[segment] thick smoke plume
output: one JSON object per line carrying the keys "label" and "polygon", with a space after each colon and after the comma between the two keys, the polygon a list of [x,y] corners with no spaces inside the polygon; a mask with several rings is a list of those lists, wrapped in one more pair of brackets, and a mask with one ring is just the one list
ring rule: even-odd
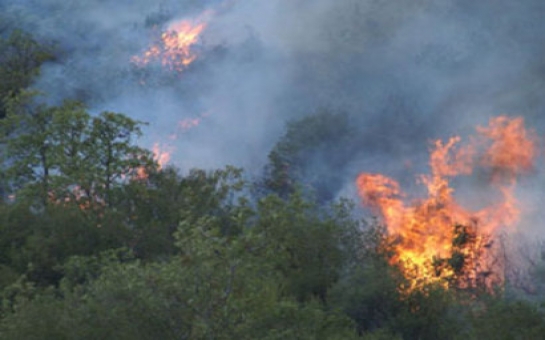
{"label": "thick smoke plume", "polygon": [[[260,173],[268,152],[281,135],[286,121],[303,117],[324,108],[349,115],[358,136],[346,151],[347,163],[336,171],[347,180],[344,192],[354,191],[353,180],[359,171],[384,172],[401,180],[404,187],[414,182],[413,174],[424,173],[428,141],[464,133],[500,114],[520,116],[541,135],[545,118],[545,60],[544,56],[545,2],[538,0],[430,1],[343,0],[209,1],[167,0],[157,2],[140,0],[108,2],[98,1],[34,0],[16,1],[0,0],[3,25],[11,24],[29,31],[41,40],[57,42],[59,55],[56,61],[45,65],[34,87],[47,93],[52,102],[73,98],[84,100],[94,112],[110,109],[150,123],[143,144],[151,148],[156,143],[173,152],[169,161],[183,169],[194,167],[213,168],[233,163],[255,173]],[[138,69],[130,59],[149,48],[155,35],[174,21],[196,17],[207,11],[211,13],[207,26],[195,47],[199,57],[179,75],[158,66]],[[520,194],[535,201],[542,195],[529,190]]]}

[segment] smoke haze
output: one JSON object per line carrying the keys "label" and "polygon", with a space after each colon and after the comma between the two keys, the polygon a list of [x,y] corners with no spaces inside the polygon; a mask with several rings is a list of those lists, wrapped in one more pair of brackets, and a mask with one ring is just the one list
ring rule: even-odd
{"label": "smoke haze", "polygon": [[[501,114],[521,115],[542,134],[545,117],[545,55],[545,3],[540,0],[429,1],[344,0],[208,1],[102,1],[30,0],[13,2],[0,0],[4,22],[12,22],[43,40],[56,42],[60,52],[59,60],[45,65],[34,87],[47,93],[53,103],[69,98],[83,99],[94,113],[106,110],[120,112],[149,123],[143,143],[147,148],[157,143],[173,152],[170,162],[184,169],[195,167],[213,168],[229,164],[245,167],[250,172],[259,173],[266,161],[267,153],[282,134],[286,121],[306,116],[324,108],[349,114],[358,138],[346,152],[351,161],[338,171],[346,177],[345,192],[351,192],[355,175],[361,171],[381,171],[400,179],[405,186],[414,181],[414,174],[425,171],[429,140],[472,132],[475,125],[485,125],[489,117]],[[200,56],[180,76],[159,67],[137,68],[129,60],[150,46],[155,32],[174,20],[196,17],[208,9],[212,13],[196,49]],[[180,120],[200,118],[200,124],[189,129],[178,127]]]}

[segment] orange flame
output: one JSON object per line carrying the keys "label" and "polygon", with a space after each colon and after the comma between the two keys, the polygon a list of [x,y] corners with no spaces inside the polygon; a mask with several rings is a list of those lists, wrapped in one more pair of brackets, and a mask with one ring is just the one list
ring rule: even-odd
{"label": "orange flame", "polygon": [[197,58],[197,54],[192,47],[198,43],[200,36],[206,27],[206,19],[210,14],[206,12],[194,20],[182,20],[177,22],[171,23],[161,35],[160,39],[161,41],[153,45],[140,56],[132,56],[131,61],[139,67],[143,67],[152,62],[158,61],[169,70],[181,72]]}
{"label": "orange flame", "polygon": [[[406,203],[404,194],[396,181],[380,174],[361,173],[356,180],[362,201],[382,217],[393,242],[394,252],[390,263],[400,267],[410,285],[402,288],[410,291],[431,283],[437,283],[447,288],[453,284],[463,288],[472,287],[483,284],[489,287],[503,282],[502,264],[494,254],[490,240],[500,228],[514,225],[518,220],[520,213],[514,191],[518,177],[531,171],[537,154],[537,140],[533,132],[525,130],[523,119],[502,116],[491,119],[487,127],[477,127],[478,136],[465,146],[459,147],[461,137],[453,137],[445,143],[439,140],[434,142],[429,163],[431,174],[419,176],[419,181],[427,187],[428,197],[411,204]],[[448,181],[453,177],[472,174],[477,167],[489,172],[490,184],[498,198],[495,203],[480,210],[472,211],[461,206],[453,196],[454,190]]]}
{"label": "orange flame", "polygon": [[478,127],[477,131],[491,141],[489,148],[482,159],[482,165],[493,169],[493,180],[498,181],[502,178],[506,179],[510,182],[514,182],[517,176],[530,172],[533,168],[535,155],[537,154],[536,137],[533,132],[527,132],[524,127],[524,122],[522,118],[509,119],[508,117],[503,116],[492,119],[488,127]]}
{"label": "orange flame", "polygon": [[[163,151],[159,143],[155,143],[152,148],[153,159],[158,165],[157,169],[160,170],[165,167],[170,160],[171,155],[170,151]],[[137,168],[136,167],[134,175],[132,179],[139,180],[144,180],[148,179],[148,174],[145,167],[141,166]]]}
{"label": "orange flame", "polygon": [[62,206],[76,205],[81,211],[96,212],[100,218],[103,216],[102,209],[107,205],[105,199],[95,192],[89,189],[87,191],[80,186],[75,184],[67,187],[66,190],[58,195],[51,190],[48,194],[48,198],[51,203]]}
{"label": "orange flame", "polygon": [[171,155],[169,151],[162,151],[160,145],[156,142],[153,146],[152,151],[154,156],[154,160],[157,162],[159,166],[159,170],[163,168],[170,160]]}

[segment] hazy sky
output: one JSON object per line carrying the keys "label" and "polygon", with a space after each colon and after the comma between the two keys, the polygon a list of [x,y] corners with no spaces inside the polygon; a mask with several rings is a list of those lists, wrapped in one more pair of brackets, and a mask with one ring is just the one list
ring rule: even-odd
{"label": "hazy sky", "polygon": [[[35,0],[17,1],[0,0],[4,19],[23,27],[42,39],[57,41],[61,54],[59,61],[44,66],[42,75],[34,86],[49,93],[52,102],[73,96],[85,100],[93,112],[110,109],[150,123],[143,144],[150,147],[157,141],[174,153],[171,162],[185,169],[192,167],[212,168],[234,163],[258,174],[266,160],[267,153],[282,133],[286,120],[306,116],[322,108],[349,114],[360,137],[349,151],[351,162],[338,172],[345,175],[350,186],[357,171],[385,171],[395,177],[415,178],[402,164],[421,164],[410,171],[425,169],[429,140],[472,132],[477,124],[486,124],[489,117],[500,114],[521,115],[542,134],[545,118],[545,40],[545,2],[541,0],[415,1],[372,0],[168,1]],[[173,21],[197,17],[206,10],[211,11],[207,27],[195,49],[199,58],[179,76],[156,66],[137,71],[129,59],[147,49],[153,41],[152,23],[157,23],[159,30]],[[200,117],[201,125],[185,131],[177,127],[178,121]]]}

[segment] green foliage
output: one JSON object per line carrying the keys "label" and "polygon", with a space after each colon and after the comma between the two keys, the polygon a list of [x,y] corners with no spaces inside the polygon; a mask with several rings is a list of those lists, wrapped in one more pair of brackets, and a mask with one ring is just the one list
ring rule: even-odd
{"label": "green foliage", "polygon": [[8,101],[8,116],[0,122],[2,135],[4,174],[3,182],[4,195],[10,194],[12,198],[0,210],[0,218],[6,222],[0,226],[0,232],[4,237],[0,243],[1,250],[0,261],[19,273],[26,273],[29,279],[41,285],[56,284],[62,276],[59,267],[71,255],[88,255],[108,249],[131,245],[133,231],[131,224],[115,205],[122,201],[126,201],[124,189],[138,169],[150,174],[157,171],[157,164],[152,160],[151,153],[135,145],[135,140],[140,134],[140,123],[120,114],[107,112],[94,117],[88,114],[81,103],[67,100],[59,107],[50,107],[36,103],[36,93],[24,92]]}
{"label": "green foliage", "polygon": [[76,206],[50,206],[45,211],[38,214],[32,212],[32,207],[23,203],[18,203],[5,208],[0,215],[8,223],[0,225],[0,251],[2,255],[0,263],[12,269],[15,273],[24,274],[31,280],[40,286],[45,286],[58,283],[63,276],[62,265],[71,255],[88,255],[105,250],[125,245],[130,233],[120,221],[106,214],[103,218],[101,227],[97,227],[97,221],[89,217]]}
{"label": "green foliage", "polygon": [[7,38],[0,38],[0,119],[6,115],[6,109],[4,101],[14,97],[23,89],[29,86],[33,79],[39,72],[40,65],[45,62],[53,59],[52,48],[49,46],[41,44],[34,40],[31,35],[19,30],[13,30]]}
{"label": "green foliage", "polygon": [[61,268],[63,275],[60,285],[64,291],[70,292],[76,289],[84,288],[86,284],[100,277],[104,269],[120,263],[134,262],[136,260],[133,253],[127,248],[111,248],[94,255],[89,255],[85,256],[77,255],[72,256],[65,261]]}
{"label": "green foliage", "polygon": [[431,286],[424,290],[411,292],[411,294],[403,299],[403,307],[398,314],[391,322],[390,328],[400,334],[402,334],[404,339],[455,339],[463,331],[464,319],[465,315],[454,299],[453,291],[446,291],[441,287],[437,287]]}
{"label": "green foliage", "polygon": [[541,339],[545,333],[545,316],[533,304],[520,301],[512,302],[508,302],[497,299],[490,299],[483,309],[481,307],[473,312],[472,323],[473,328],[472,339],[496,339],[500,340],[531,339]]}
{"label": "green foliage", "polygon": [[150,173],[147,179],[128,182],[116,192],[117,201],[113,207],[119,215],[124,217],[124,222],[131,230],[131,237],[128,245],[138,258],[145,259],[157,259],[172,255],[175,251],[173,234],[176,230],[180,219],[182,202],[184,201],[184,187],[182,178],[173,168],[154,173]]}
{"label": "green foliage", "polygon": [[36,93],[24,93],[7,102],[7,116],[0,125],[4,147],[3,162],[6,168],[4,182],[9,193],[17,194],[17,198],[26,197],[33,199],[39,198],[41,204],[45,206],[52,201],[69,201],[90,206],[111,205],[115,195],[114,189],[119,188],[139,167],[149,173],[155,171],[157,165],[152,161],[150,152],[134,145],[135,140],[141,133],[140,127],[142,123],[131,119],[121,114],[104,112],[95,117],[90,116],[80,102],[66,101],[59,107],[50,107],[36,103]]}
{"label": "green foliage", "polygon": [[154,164],[151,158],[151,153],[139,147],[134,145],[135,139],[141,135],[140,126],[143,122],[135,121],[122,114],[110,112],[103,112],[97,117],[93,117],[90,123],[90,139],[88,142],[91,146],[90,148],[89,157],[94,166],[89,169],[92,175],[91,185],[89,185],[87,190],[94,190],[96,194],[102,197],[108,205],[112,204],[112,198],[109,192],[116,186],[120,186],[122,180],[132,174],[132,172],[141,167],[146,167],[148,174],[153,168]]}
{"label": "green foliage", "polygon": [[[49,188],[51,171],[54,171],[53,153],[50,147],[51,143],[51,129],[54,112],[54,108],[48,108],[42,105],[33,104],[34,93],[24,93],[7,101],[7,109],[8,113],[5,119],[0,122],[4,155],[2,160],[5,168],[5,175],[4,182],[9,193],[13,193],[23,187],[32,188],[36,197],[40,198],[41,202],[45,205]],[[10,190],[8,185],[15,189]]]}
{"label": "green foliage", "polygon": [[[72,257],[64,267],[65,277],[61,283],[59,300],[36,299],[17,306],[15,312],[7,312],[0,329],[6,337],[30,338],[39,333],[36,329],[27,330],[23,326],[48,304],[60,321],[43,333],[62,338],[171,339],[187,338],[192,339],[282,339],[348,339],[356,337],[351,320],[339,311],[326,309],[322,301],[308,296],[301,302],[301,290],[292,288],[291,282],[299,283],[300,277],[310,281],[320,277],[311,266],[317,266],[320,274],[328,276],[332,269],[323,270],[326,265],[320,257],[320,248],[327,242],[337,244],[337,238],[324,238],[321,243],[305,246],[313,233],[334,222],[321,222],[314,209],[298,195],[288,202],[272,197],[263,200],[255,212],[241,196],[233,203],[229,198],[232,190],[241,188],[237,179],[237,171],[232,169],[204,176],[200,179],[210,184],[217,196],[206,200],[212,209],[199,217],[188,213],[182,221],[175,236],[181,252],[166,261],[144,264],[137,261],[115,260],[123,258],[115,254],[98,257]],[[226,233],[221,223],[228,218],[238,234]],[[306,234],[292,233],[289,229],[311,228],[313,223],[323,224],[310,230]],[[325,237],[319,233],[317,239]],[[296,239],[303,236],[303,241]]]}
{"label": "green foliage", "polygon": [[246,188],[246,184],[242,179],[242,170],[228,166],[225,170],[218,170],[208,173],[202,170],[192,170],[182,181],[181,185],[183,186],[182,195],[183,199],[180,220],[183,225],[191,225],[204,216],[209,216],[215,218],[219,224],[222,234],[229,235],[234,235],[240,232],[240,225],[234,225],[232,219],[232,215],[237,216],[239,210],[245,208],[247,198],[243,197],[243,192]]}
{"label": "green foliage", "polygon": [[[316,187],[306,174],[316,160],[332,151],[324,145],[313,148],[325,137],[342,142],[345,124],[340,116],[325,114],[295,123],[274,150],[280,161],[289,160],[291,186],[268,189],[279,194],[255,197],[241,170],[231,167],[213,171],[193,170],[183,177],[175,168],[159,169],[148,151],[137,147],[134,142],[140,134],[141,123],[110,111],[91,117],[80,102],[66,101],[56,108],[37,104],[33,93],[23,92],[7,101],[8,116],[0,123],[4,154],[4,191],[16,195],[0,203],[0,339],[420,339],[539,339],[545,331],[544,315],[535,305],[505,301],[502,296],[431,286],[410,292],[401,289],[407,282],[396,267],[390,265],[394,244],[381,225],[367,225],[353,219],[350,202],[344,201],[326,207],[324,195],[314,201],[305,189],[300,190],[297,181]],[[455,225],[452,257],[436,260],[437,270],[448,267],[462,278],[471,259],[464,255],[467,248],[475,245],[471,228]]]}
{"label": "green foliage", "polygon": [[[335,285],[332,290],[331,304],[344,310],[356,323],[359,333],[366,333],[373,332],[389,327],[392,320],[396,318],[403,308],[402,297],[398,288],[403,281],[401,274],[388,264],[388,247],[384,229],[376,225],[372,225],[364,232],[356,233],[352,238],[356,242],[346,273]],[[380,331],[376,336],[379,337]]]}
{"label": "green foliage", "polygon": [[17,310],[12,314],[8,314],[4,317],[0,331],[0,339],[27,340],[71,339],[67,334],[68,329],[64,328],[60,321],[63,316],[63,302],[55,298],[52,292],[46,292],[36,296],[32,301],[20,301],[17,306]]}
{"label": "green foliage", "polygon": [[345,216],[341,212],[344,207],[340,207],[336,214],[330,214],[313,203],[304,200],[299,192],[290,197],[287,201],[273,195],[265,198],[259,202],[256,213],[257,219],[251,231],[263,235],[263,244],[260,249],[274,264],[274,268],[282,275],[286,290],[300,301],[305,301],[312,297],[320,298],[324,303],[327,299],[327,291],[339,277],[345,255],[342,249],[343,233],[349,229],[343,224]]}
{"label": "green foliage", "polygon": [[235,201],[234,196],[239,195],[243,185],[240,170],[228,167],[224,170],[218,170],[210,172],[199,170],[191,170],[186,176],[182,176],[173,168],[168,168],[155,172],[151,172],[145,180],[130,181],[124,185],[118,193],[119,199],[114,206],[117,212],[127,217],[125,222],[132,229],[132,237],[130,247],[138,258],[154,260],[163,259],[177,252],[173,235],[178,229],[180,222],[186,225],[191,226],[204,216],[212,216],[220,221],[222,234],[238,234],[241,230],[232,218]]}
{"label": "green foliage", "polygon": [[333,196],[342,184],[344,179],[338,171],[353,155],[349,142],[353,134],[348,115],[331,113],[326,110],[317,114],[309,116],[299,120],[292,121],[287,124],[285,135],[280,139],[269,154],[269,162],[266,166],[263,185],[266,190],[275,193],[284,198],[295,192],[298,185],[315,193],[318,202],[332,201]]}

